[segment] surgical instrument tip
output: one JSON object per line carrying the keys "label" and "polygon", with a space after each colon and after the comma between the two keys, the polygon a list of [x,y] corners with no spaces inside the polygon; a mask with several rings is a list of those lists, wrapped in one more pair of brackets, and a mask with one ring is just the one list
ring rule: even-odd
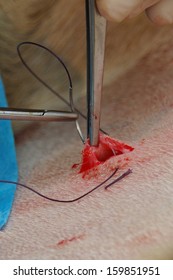
{"label": "surgical instrument tip", "polygon": [[91,146],[98,146],[99,142],[100,119],[101,115],[101,101],[103,78],[104,57],[105,49],[106,27],[106,19],[99,15],[96,6],[95,0],[86,0],[86,20],[87,42],[87,107],[88,111],[87,118],[87,133]]}

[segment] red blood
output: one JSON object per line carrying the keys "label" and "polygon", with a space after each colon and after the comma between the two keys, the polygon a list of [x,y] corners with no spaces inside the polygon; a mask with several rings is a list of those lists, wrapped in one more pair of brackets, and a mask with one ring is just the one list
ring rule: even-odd
{"label": "red blood", "polygon": [[72,170],[73,169],[77,168],[79,164],[73,164],[72,166]]}
{"label": "red blood", "polygon": [[85,236],[83,235],[78,235],[80,236],[75,236],[69,239],[62,240],[57,243],[56,245],[59,246],[63,246],[69,244],[71,242],[79,240],[83,238]]}
{"label": "red blood", "polygon": [[59,245],[61,246],[65,245],[69,243],[69,240],[63,240],[57,243],[59,244],[56,245],[60,246]]}
{"label": "red blood", "polygon": [[115,156],[123,154],[134,150],[134,148],[128,145],[118,141],[104,134],[100,134],[99,137],[99,146],[97,147],[90,146],[89,141],[88,139],[87,141],[82,152],[82,164],[79,173],[85,172],[90,169],[97,166],[102,163],[103,163],[107,160],[113,156]]}

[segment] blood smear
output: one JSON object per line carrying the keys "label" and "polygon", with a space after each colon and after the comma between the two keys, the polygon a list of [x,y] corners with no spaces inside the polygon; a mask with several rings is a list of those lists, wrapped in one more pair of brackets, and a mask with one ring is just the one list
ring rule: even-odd
{"label": "blood smear", "polygon": [[99,138],[99,145],[98,147],[90,146],[89,142],[89,138],[87,141],[82,152],[82,160],[81,167],[79,173],[82,173],[88,171],[88,170],[93,168],[104,162],[110,158],[114,156],[117,156],[134,150],[134,148],[128,145],[118,141],[104,134],[100,133]]}

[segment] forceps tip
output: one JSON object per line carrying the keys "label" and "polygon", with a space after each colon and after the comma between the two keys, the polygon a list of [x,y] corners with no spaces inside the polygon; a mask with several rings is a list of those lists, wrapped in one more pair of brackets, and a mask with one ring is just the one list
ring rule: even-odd
{"label": "forceps tip", "polygon": [[101,102],[102,90],[103,78],[104,58],[105,50],[106,28],[106,19],[104,18],[98,13],[95,1],[91,0],[86,0],[86,22],[87,44],[87,107],[88,111],[87,118],[87,133],[89,140],[91,146],[98,146],[99,142],[100,119],[101,115]]}

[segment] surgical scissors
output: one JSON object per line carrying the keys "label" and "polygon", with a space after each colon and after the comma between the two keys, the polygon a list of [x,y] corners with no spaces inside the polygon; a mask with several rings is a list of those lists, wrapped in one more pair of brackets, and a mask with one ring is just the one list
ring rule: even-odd
{"label": "surgical scissors", "polygon": [[86,0],[86,18],[87,40],[87,111],[88,109],[87,118],[87,135],[89,139],[91,146],[98,146],[99,142],[100,119],[101,115],[101,102],[102,90],[103,78],[104,58],[105,50],[106,28],[106,19],[101,16],[100,15],[97,10],[95,0]]}

